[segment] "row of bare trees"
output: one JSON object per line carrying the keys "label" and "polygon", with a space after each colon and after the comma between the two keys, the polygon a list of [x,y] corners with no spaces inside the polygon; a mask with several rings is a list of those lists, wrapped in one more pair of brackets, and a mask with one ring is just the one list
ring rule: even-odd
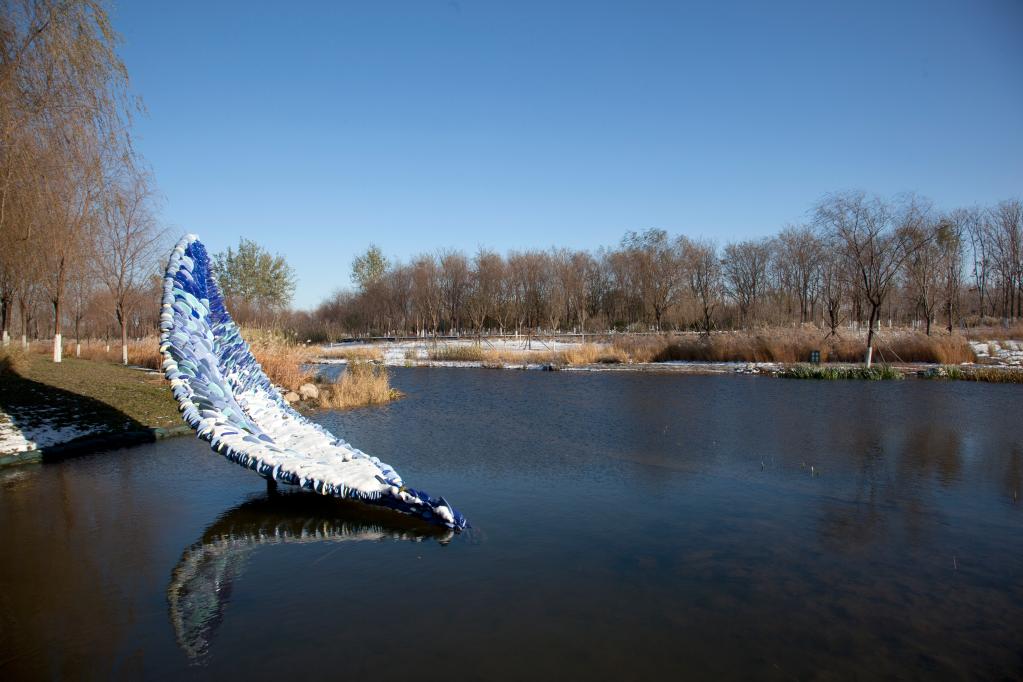
{"label": "row of bare trees", "polygon": [[[121,335],[123,360],[127,362],[127,338],[133,326],[142,325],[137,305],[152,296],[154,266],[161,234],[155,219],[153,182],[131,145],[130,126],[141,105],[129,92],[127,72],[116,51],[118,37],[110,24],[105,4],[97,0],[4,0],[0,14],[0,326],[3,346],[11,343],[11,331],[17,321],[24,345],[30,335],[53,335],[53,361],[61,362],[64,325],[71,323],[79,339],[87,321],[94,336],[113,319]],[[153,316],[158,309],[154,301],[150,306]],[[98,315],[98,305],[107,311]]]}
{"label": "row of bare trees", "polygon": [[866,330],[871,338],[883,318],[920,325],[928,334],[939,317],[947,330],[992,316],[1010,320],[1023,318],[1023,260],[1020,249],[1023,220],[1020,200],[1005,201],[993,207],[937,212],[926,200],[910,195],[886,200],[856,191],[830,195],[813,207],[805,224],[788,226],[772,237],[731,242],[720,247],[712,241],[655,230],[627,233],[619,245],[594,252],[559,249],[518,251],[503,256],[485,248],[470,255],[454,250],[422,255],[406,263],[390,263],[375,247],[356,260],[356,290],[341,291],[329,298],[305,322],[309,330],[327,337],[350,335],[405,335],[576,330],[584,332],[735,329],[769,325],[814,324],[834,335],[850,324]]}

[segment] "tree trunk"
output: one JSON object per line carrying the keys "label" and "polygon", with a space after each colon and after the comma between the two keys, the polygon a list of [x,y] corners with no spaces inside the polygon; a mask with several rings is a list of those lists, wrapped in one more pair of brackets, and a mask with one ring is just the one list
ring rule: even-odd
{"label": "tree trunk", "polygon": [[2,346],[7,347],[10,342],[9,330],[11,306],[11,298],[5,297],[0,302],[0,325],[2,340]]}
{"label": "tree trunk", "polygon": [[58,297],[53,299],[54,319],[53,361],[55,363],[62,363],[62,346],[61,323],[61,299]]}
{"label": "tree trunk", "polygon": [[867,368],[872,367],[873,353],[873,344],[875,332],[874,330],[875,320],[878,318],[879,306],[872,303],[868,329],[867,346],[865,360]]}
{"label": "tree trunk", "polygon": [[122,364],[127,365],[128,363],[127,329],[127,322],[126,318],[122,316],[121,321],[121,340]]}

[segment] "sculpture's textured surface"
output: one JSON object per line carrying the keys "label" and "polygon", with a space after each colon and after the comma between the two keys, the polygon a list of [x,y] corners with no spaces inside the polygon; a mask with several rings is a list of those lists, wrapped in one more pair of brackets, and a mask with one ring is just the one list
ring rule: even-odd
{"label": "sculpture's textured surface", "polygon": [[468,527],[467,521],[444,500],[404,486],[399,475],[388,465],[339,439],[293,410],[266,376],[226,310],[204,246],[194,235],[187,235],[173,249],[165,276],[161,317],[161,347],[163,367],[185,421],[219,453],[269,479],[313,490],[321,494],[353,499],[398,510],[457,529]]}

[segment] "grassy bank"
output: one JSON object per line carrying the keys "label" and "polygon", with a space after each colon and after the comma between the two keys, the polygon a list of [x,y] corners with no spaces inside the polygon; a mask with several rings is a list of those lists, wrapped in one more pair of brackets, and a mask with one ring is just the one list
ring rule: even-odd
{"label": "grassy bank", "polygon": [[7,412],[44,407],[48,418],[57,423],[79,423],[105,427],[109,430],[129,430],[141,427],[171,427],[181,423],[176,403],[171,394],[168,383],[160,375],[141,371],[110,362],[99,362],[71,357],[57,365],[41,354],[11,351],[0,354],[0,408]]}
{"label": "grassy bank", "polygon": [[[305,383],[315,383],[321,396],[317,401],[322,407],[343,409],[387,402],[399,396],[399,392],[391,388],[386,370],[346,372],[335,382],[322,382],[310,368],[317,355],[314,348],[293,341],[281,334],[270,331],[244,329],[242,333],[248,341],[253,354],[271,381],[285,392],[296,391]],[[51,345],[42,341],[31,345],[31,353],[25,355],[32,372],[45,375],[43,383],[54,381],[71,382],[82,387],[101,376],[138,377],[138,371],[121,366],[121,350],[119,345],[111,345],[109,352],[103,342],[82,344],[80,358],[76,358],[75,345],[71,343],[65,350],[64,371],[50,361]],[[160,370],[162,366],[158,336],[131,341],[128,348],[129,363],[134,366]],[[339,356],[355,361],[380,360],[381,354],[364,350]],[[170,397],[170,391],[164,383],[163,391]],[[23,355],[17,351],[13,357],[18,358]]]}

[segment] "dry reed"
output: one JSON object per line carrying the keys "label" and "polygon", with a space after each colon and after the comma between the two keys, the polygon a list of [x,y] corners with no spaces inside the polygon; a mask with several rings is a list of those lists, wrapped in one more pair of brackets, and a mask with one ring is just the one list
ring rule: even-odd
{"label": "dry reed", "polygon": [[491,352],[486,351],[478,345],[445,345],[428,349],[428,356],[430,360],[438,361],[457,362],[478,362],[487,361]]}
{"label": "dry reed", "polygon": [[[615,340],[613,346],[636,362],[696,361],[721,362],[759,362],[792,363],[810,361],[811,351],[819,351],[821,362],[862,362],[865,354],[865,339],[856,337],[823,338],[819,333],[781,330],[756,333],[718,333],[710,335],[691,335],[672,337],[628,337]],[[913,332],[902,332],[895,334],[880,334],[875,344],[875,357],[886,362],[922,362],[952,364],[975,361],[975,356],[966,339],[961,336],[934,335],[930,336]]]}
{"label": "dry reed", "polygon": [[274,334],[254,334],[247,331],[246,336],[252,336],[250,347],[254,356],[272,382],[286,390],[297,390],[299,386],[312,380],[314,374],[308,367],[315,357],[315,353],[310,347],[293,342]]}
{"label": "dry reed", "polygon": [[586,343],[563,351],[564,362],[571,365],[628,363],[630,359],[627,353],[619,347],[600,344]]}
{"label": "dry reed", "polygon": [[391,387],[389,373],[385,367],[367,362],[352,362],[333,384],[319,386],[319,403],[321,407],[332,409],[347,409],[369,405],[386,403],[396,399],[402,394]]}

